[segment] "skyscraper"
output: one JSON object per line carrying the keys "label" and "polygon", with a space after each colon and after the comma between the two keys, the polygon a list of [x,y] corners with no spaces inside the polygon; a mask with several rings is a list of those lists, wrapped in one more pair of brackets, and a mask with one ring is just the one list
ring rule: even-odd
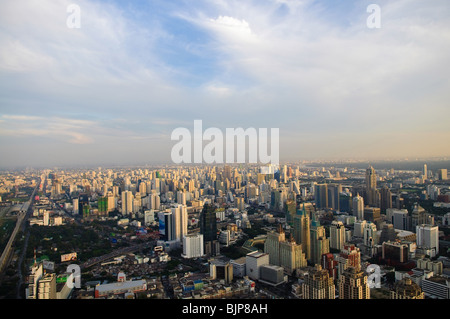
{"label": "skyscraper", "polygon": [[439,230],[438,226],[435,226],[424,224],[416,226],[416,243],[418,248],[425,252],[432,257],[436,256],[439,252]]}
{"label": "skyscraper", "polygon": [[329,272],[321,267],[320,264],[316,264],[313,271],[309,272],[305,277],[301,287],[303,299],[335,299],[335,287],[333,278],[329,276]]}
{"label": "skyscraper", "polygon": [[302,249],[302,245],[296,243],[292,236],[286,241],[285,233],[280,224],[277,232],[272,232],[268,233],[265,241],[264,248],[264,253],[269,254],[269,260],[270,264],[283,267],[285,273],[291,275],[294,270],[300,268],[305,267],[307,263],[305,256],[305,254]]}
{"label": "skyscraper", "polygon": [[377,199],[376,188],[377,184],[376,179],[376,174],[374,169],[371,165],[366,171],[366,175],[365,179],[366,185],[366,189],[367,201],[369,206],[377,206]]}
{"label": "skyscraper", "polygon": [[280,266],[280,243],[285,241],[285,233],[281,225],[282,224],[279,224],[277,232],[271,232],[267,234],[267,237],[264,244],[264,252],[269,255],[269,260],[270,264]]}
{"label": "skyscraper", "polygon": [[314,186],[315,201],[316,207],[320,209],[321,208],[327,208],[329,207],[328,198],[328,185],[326,184],[318,184]]}
{"label": "skyscraper", "polygon": [[296,269],[302,268],[307,266],[307,261],[305,257],[305,253],[303,253],[301,244],[297,244],[291,235],[289,239],[279,243],[279,252],[280,266],[285,270],[283,271],[291,276]]}
{"label": "skyscraper", "polygon": [[177,205],[177,207],[173,207],[172,210],[172,224],[173,228],[174,240],[182,240],[183,236],[187,235],[188,222],[188,218],[187,207],[184,205]]}
{"label": "skyscraper", "polygon": [[329,240],[326,236],[325,227],[321,226],[315,214],[313,214],[313,218],[311,223],[310,234],[310,259],[312,263],[317,264],[321,264],[321,258],[323,254],[329,253],[330,244],[329,246]]}
{"label": "skyscraper", "polygon": [[217,224],[215,208],[213,205],[205,204],[202,211],[200,214],[200,232],[203,236],[204,244],[205,245],[204,250],[205,254],[213,256],[219,254],[219,243],[217,239]]}
{"label": "skyscraper", "polygon": [[127,215],[132,213],[133,209],[133,195],[131,191],[123,191],[121,195],[122,205],[122,215]]}
{"label": "skyscraper", "polygon": [[339,290],[339,299],[370,299],[370,289],[368,283],[368,276],[364,272],[353,267],[348,267],[344,272],[339,278],[339,284],[338,282]]}
{"label": "skyscraper", "polygon": [[343,249],[345,242],[345,229],[344,224],[340,221],[333,221],[330,228],[330,248],[332,248],[340,251]]}
{"label": "skyscraper", "polygon": [[358,193],[356,197],[353,198],[353,216],[357,216],[357,220],[363,220],[364,218],[364,200]]}
{"label": "skyscraper", "polygon": [[385,185],[381,190],[380,192],[380,196],[381,202],[380,204],[381,212],[385,213],[387,209],[392,208],[392,194],[389,188]]}
{"label": "skyscraper", "polygon": [[304,204],[302,210],[298,210],[293,222],[293,229],[295,241],[299,244],[302,244],[303,251],[306,255],[306,258],[309,259],[311,258],[310,249],[311,245],[310,240],[311,242],[310,235],[310,218],[308,213],[306,212]]}

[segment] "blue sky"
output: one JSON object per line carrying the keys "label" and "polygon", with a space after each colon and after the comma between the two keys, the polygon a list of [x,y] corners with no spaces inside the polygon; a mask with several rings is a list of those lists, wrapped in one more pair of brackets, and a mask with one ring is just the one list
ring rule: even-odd
{"label": "blue sky", "polygon": [[[0,167],[19,165],[123,164],[170,161],[171,133],[177,126],[192,129],[194,119],[202,119],[204,127],[280,128],[280,160],[350,158],[389,158],[450,156],[442,141],[450,139],[450,81],[447,73],[450,68],[450,5],[447,0],[335,1],[293,0],[128,1],[4,0],[0,12],[0,145],[3,151]],[[68,6],[73,2],[81,8],[81,29],[69,29],[66,24]],[[367,28],[367,5],[377,3],[381,9],[381,29]]]}

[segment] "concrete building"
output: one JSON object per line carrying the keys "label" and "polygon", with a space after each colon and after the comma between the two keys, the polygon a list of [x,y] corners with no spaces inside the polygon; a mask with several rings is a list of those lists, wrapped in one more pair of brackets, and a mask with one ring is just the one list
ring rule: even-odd
{"label": "concrete building", "polygon": [[310,272],[304,277],[304,281],[301,285],[302,297],[304,299],[335,299],[335,287],[333,278],[329,276],[329,272],[321,267],[322,266],[316,264],[314,270]]}
{"label": "concrete building", "polygon": [[422,290],[419,285],[418,285],[409,278],[405,278],[395,283],[393,288],[390,292],[390,299],[424,299],[425,294]]}
{"label": "concrete building", "polygon": [[344,272],[339,278],[338,284],[339,288],[339,299],[370,299],[370,291],[367,279],[369,278],[364,272],[353,267],[348,267]]}
{"label": "concrete building", "polygon": [[254,252],[248,253],[246,256],[246,274],[250,279],[255,280],[259,280],[260,278],[260,267],[265,265],[269,265],[269,256],[267,253],[263,253],[256,251]]}

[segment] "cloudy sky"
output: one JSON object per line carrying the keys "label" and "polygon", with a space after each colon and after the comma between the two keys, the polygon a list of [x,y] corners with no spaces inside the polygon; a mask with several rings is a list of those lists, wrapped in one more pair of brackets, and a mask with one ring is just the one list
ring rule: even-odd
{"label": "cloudy sky", "polygon": [[[280,160],[348,158],[378,158],[450,156],[450,58],[450,4],[448,0],[327,0],[208,0],[184,1],[150,0],[146,1],[26,0],[2,0],[0,7],[0,167],[25,166],[99,165],[170,162],[170,152],[175,142],[169,138],[176,127],[193,128],[193,120],[203,120],[203,128],[280,128]],[[374,2],[381,8],[381,28],[369,28],[367,7]],[[80,7],[80,28],[68,28],[74,12],[69,10],[71,3]]]}

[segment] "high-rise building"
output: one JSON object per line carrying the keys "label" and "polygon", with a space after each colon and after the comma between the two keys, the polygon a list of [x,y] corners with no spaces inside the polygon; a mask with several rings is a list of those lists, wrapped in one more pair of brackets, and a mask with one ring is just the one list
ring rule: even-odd
{"label": "high-rise building", "polygon": [[396,241],[392,242],[388,241],[382,244],[382,259],[384,260],[389,264],[406,263],[409,259],[409,253],[408,255],[409,249],[407,244]]}
{"label": "high-rise building", "polygon": [[182,256],[185,258],[193,258],[200,257],[204,255],[204,251],[203,236],[202,234],[187,234],[183,236],[183,252]]}
{"label": "high-rise building", "polygon": [[367,207],[367,205],[364,209],[364,220],[369,221],[376,224],[380,222],[381,220],[381,212],[380,208],[376,207]]}
{"label": "high-rise building", "polygon": [[345,240],[345,228],[344,224],[340,221],[333,221],[330,227],[330,248],[332,248],[341,251],[343,248],[346,241]]}
{"label": "high-rise building", "polygon": [[386,212],[386,210],[393,207],[392,204],[392,194],[389,188],[385,185],[382,189],[381,187],[380,196],[381,201],[380,203],[380,207],[382,213]]}
{"label": "high-rise building", "polygon": [[363,220],[364,218],[364,199],[358,193],[356,197],[353,198],[353,211],[352,209],[353,217],[354,215],[357,219],[358,220]]}
{"label": "high-rise building", "polygon": [[310,249],[311,245],[310,230],[310,219],[309,215],[306,211],[304,205],[303,206],[302,210],[297,210],[297,213],[293,221],[293,231],[295,240],[298,244],[302,244],[303,251],[306,255],[306,259],[311,259]]}
{"label": "high-rise building", "polygon": [[133,211],[133,195],[131,191],[123,191],[121,195],[122,205],[122,215],[127,215],[132,213]]}
{"label": "high-rise building", "polygon": [[409,278],[403,278],[395,283],[393,288],[390,292],[390,299],[425,299],[425,295],[419,285],[414,282]]}
{"label": "high-rise building", "polygon": [[321,258],[321,267],[328,272],[330,277],[335,281],[338,277],[338,259],[337,261],[332,253],[326,253],[328,254],[323,254]]}
{"label": "high-rise building", "polygon": [[375,224],[371,222],[367,222],[363,230],[363,237],[365,247],[369,247],[373,248],[378,242],[377,233],[377,228]]}
{"label": "high-rise building", "polygon": [[188,218],[187,207],[184,205],[177,205],[177,207],[173,207],[171,211],[172,211],[172,222],[174,238],[172,239],[181,241],[184,235],[187,235],[188,223]]}
{"label": "high-rise building", "polygon": [[448,178],[447,173],[447,169],[439,169],[438,172],[438,179],[441,180],[447,180]]}
{"label": "high-rise building", "polygon": [[302,268],[307,266],[307,261],[305,257],[305,253],[303,253],[302,249],[302,245],[296,243],[292,236],[289,239],[279,243],[279,247],[280,265],[288,275],[292,275],[295,270]]}
{"label": "high-rise building", "polygon": [[200,232],[203,236],[204,244],[205,246],[204,251],[206,255],[214,256],[219,254],[219,243],[217,239],[217,222],[215,208],[213,205],[205,204],[201,213],[200,214]]}
{"label": "high-rise building", "polygon": [[315,202],[316,206],[318,209],[327,208],[329,207],[328,198],[328,184],[316,184],[314,188]]}
{"label": "high-rise building", "polygon": [[328,196],[328,207],[329,207],[335,210],[340,211],[340,206],[339,197],[342,192],[342,185],[340,184],[328,184],[327,188]]}
{"label": "high-rise building", "polygon": [[335,287],[333,277],[329,277],[329,272],[321,267],[320,264],[316,264],[313,271],[309,272],[304,278],[304,280],[301,286],[302,294],[302,299],[335,299]]}
{"label": "high-rise building", "polygon": [[377,188],[376,190],[377,184],[377,179],[375,171],[373,167],[369,166],[366,171],[365,181],[366,183],[366,188],[367,204],[370,206],[377,206]]}
{"label": "high-rise building", "polygon": [[361,256],[360,249],[353,244],[349,244],[351,245],[344,245],[343,249],[342,250],[339,254],[336,259],[338,263],[337,265],[338,269],[338,276],[342,275],[347,268],[351,267],[359,271],[361,268]]}
{"label": "high-rise building", "polygon": [[47,273],[39,280],[38,285],[38,299],[56,299],[57,292],[56,289],[56,275],[53,273]]}
{"label": "high-rise building", "polygon": [[172,216],[172,212],[165,211],[163,212],[159,212],[158,214],[159,224],[159,228],[160,238],[165,241],[170,241],[174,240],[173,228],[172,221],[173,220]]}
{"label": "high-rise building", "polygon": [[421,206],[416,204],[411,214],[411,231],[415,231],[417,226],[419,225],[426,224],[431,224],[432,219],[429,214],[427,214],[426,210],[422,207]]}
{"label": "high-rise building", "polygon": [[269,265],[269,255],[265,253],[262,253],[258,251],[253,251],[255,252],[248,253],[246,256],[246,274],[250,279],[254,280],[258,280],[260,277],[260,267],[265,265]]}
{"label": "high-rise building", "polygon": [[108,214],[108,197],[106,196],[102,197],[101,196],[98,200],[98,213],[100,216],[104,216]]}
{"label": "high-rise building", "polygon": [[219,259],[214,259],[210,260],[210,278],[213,280],[218,280],[222,279],[227,284],[231,283],[233,279],[233,265],[229,262],[231,261],[220,258],[217,258]]}
{"label": "high-rise building", "polygon": [[431,257],[435,257],[439,252],[439,230],[438,226],[434,226],[425,224],[416,226],[416,241],[417,247],[426,252]]}
{"label": "high-rise building", "polygon": [[353,267],[348,267],[339,278],[339,284],[338,282],[339,290],[339,299],[370,299],[370,290],[368,282],[368,276],[362,271]]}
{"label": "high-rise building", "polygon": [[73,201],[73,213],[74,215],[78,215],[79,213],[79,202],[78,198],[74,198]]}
{"label": "high-rise building", "polygon": [[286,240],[285,235],[285,233],[281,225],[281,224],[278,225],[278,229],[277,232],[273,231],[267,234],[267,237],[264,244],[264,252],[269,255],[269,260],[270,264],[280,266],[280,243],[285,241]]}
{"label": "high-rise building", "polygon": [[325,228],[321,225],[315,214],[313,214],[313,218],[311,223],[310,234],[310,259],[313,264],[320,264],[322,255],[329,253],[330,249],[329,239],[326,236]]}

